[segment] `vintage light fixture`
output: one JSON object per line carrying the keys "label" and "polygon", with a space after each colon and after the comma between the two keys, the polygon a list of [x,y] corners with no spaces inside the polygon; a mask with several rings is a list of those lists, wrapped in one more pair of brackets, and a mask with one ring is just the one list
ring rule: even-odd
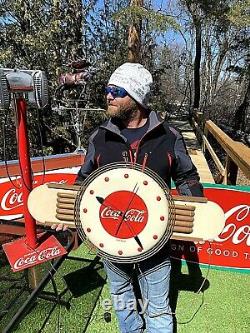
{"label": "vintage light fixture", "polygon": [[11,94],[14,93],[16,94],[21,93],[29,106],[41,109],[45,107],[48,103],[49,96],[48,95],[48,84],[46,76],[44,72],[40,70],[13,69],[5,68],[0,68],[0,109],[4,110],[9,109],[11,100]]}

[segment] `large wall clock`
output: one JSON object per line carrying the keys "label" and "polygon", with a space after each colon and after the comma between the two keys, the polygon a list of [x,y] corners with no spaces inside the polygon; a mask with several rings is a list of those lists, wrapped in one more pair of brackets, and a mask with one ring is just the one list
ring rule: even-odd
{"label": "large wall clock", "polygon": [[94,245],[102,256],[110,260],[120,262],[137,262],[145,259],[159,251],[171,236],[174,223],[174,203],[169,193],[167,186],[161,178],[154,172],[147,168],[142,169],[142,165],[136,165],[125,163],[112,163],[96,170],[84,182],[81,191],[78,193],[75,206],[75,216],[77,229],[80,236],[83,240],[87,240]]}

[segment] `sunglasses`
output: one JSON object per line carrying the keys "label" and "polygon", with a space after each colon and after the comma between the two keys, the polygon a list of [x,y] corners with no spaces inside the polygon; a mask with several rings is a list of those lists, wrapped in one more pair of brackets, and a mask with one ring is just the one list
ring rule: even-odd
{"label": "sunglasses", "polygon": [[105,88],[105,91],[108,96],[109,92],[113,97],[113,98],[117,98],[118,97],[123,98],[128,95],[127,91],[124,88],[120,87],[111,87],[109,86]]}

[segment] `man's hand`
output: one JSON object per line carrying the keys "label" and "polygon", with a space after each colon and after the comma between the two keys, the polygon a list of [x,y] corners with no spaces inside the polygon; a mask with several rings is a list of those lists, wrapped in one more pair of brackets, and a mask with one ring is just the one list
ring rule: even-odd
{"label": "man's hand", "polygon": [[65,225],[63,224],[53,224],[51,227],[51,229],[55,229],[55,231],[58,231],[56,232],[61,231],[65,231],[69,228]]}
{"label": "man's hand", "polygon": [[197,245],[197,244],[200,245],[204,245],[205,243],[205,241],[194,241],[194,244]]}

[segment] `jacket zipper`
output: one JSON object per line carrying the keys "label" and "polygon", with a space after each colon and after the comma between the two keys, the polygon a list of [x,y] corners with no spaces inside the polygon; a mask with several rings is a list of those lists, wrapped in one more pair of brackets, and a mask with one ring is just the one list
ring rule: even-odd
{"label": "jacket zipper", "polygon": [[[131,163],[134,164],[136,163],[139,149],[139,147],[142,141],[146,136],[146,135],[159,126],[162,125],[163,122],[161,122],[158,124],[149,131],[145,133],[141,139],[140,139],[133,158],[133,153],[129,144],[124,140],[124,142],[128,148],[129,153],[130,157]],[[113,133],[117,135],[123,139],[123,137],[118,133],[113,132],[115,131],[110,131]],[[146,153],[147,154],[145,163],[146,164],[148,157],[148,153]],[[123,158],[124,158],[123,152],[122,154]],[[152,153],[150,152],[149,152],[150,155]],[[105,128],[108,130],[110,129]],[[145,160],[145,155],[144,157]],[[145,164],[144,166],[145,169]],[[126,160],[125,161],[126,163]]]}

